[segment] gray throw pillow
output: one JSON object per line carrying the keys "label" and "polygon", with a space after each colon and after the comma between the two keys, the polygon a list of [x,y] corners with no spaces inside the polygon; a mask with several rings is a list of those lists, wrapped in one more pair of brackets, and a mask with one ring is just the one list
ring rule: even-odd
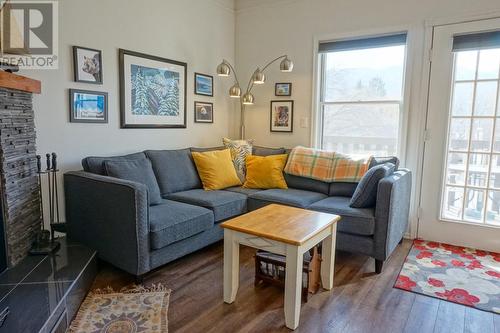
{"label": "gray throw pillow", "polygon": [[369,169],[359,182],[353,195],[350,201],[350,207],[357,208],[368,208],[376,206],[376,201],[378,186],[379,181],[393,173],[395,169],[395,165],[392,163],[385,163],[380,165],[375,166]]}
{"label": "gray throw pillow", "polygon": [[145,184],[148,189],[150,205],[156,205],[162,203],[159,186],[155,177],[150,160],[145,159],[139,160],[108,160],[104,162],[107,175],[113,177]]}

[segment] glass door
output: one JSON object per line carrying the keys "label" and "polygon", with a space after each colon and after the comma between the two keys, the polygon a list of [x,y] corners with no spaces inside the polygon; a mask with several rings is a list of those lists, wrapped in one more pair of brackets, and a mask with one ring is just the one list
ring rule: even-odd
{"label": "glass door", "polygon": [[423,176],[418,234],[421,238],[496,251],[500,251],[500,65],[500,19],[478,21],[434,27],[427,121]]}

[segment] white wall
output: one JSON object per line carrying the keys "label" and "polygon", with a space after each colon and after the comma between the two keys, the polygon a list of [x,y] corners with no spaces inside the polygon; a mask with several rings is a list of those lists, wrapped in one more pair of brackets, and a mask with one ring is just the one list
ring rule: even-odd
{"label": "white wall", "polygon": [[[414,191],[418,186],[418,180],[415,176],[418,172],[425,104],[421,90],[422,79],[425,79],[425,23],[437,19],[471,17],[500,11],[500,2],[496,0],[419,0],[383,0],[379,1],[361,0],[278,0],[274,1],[254,0],[236,0],[236,59],[240,77],[247,78],[257,66],[280,54],[289,54],[295,65],[293,73],[281,73],[276,64],[267,75],[267,83],[254,89],[256,104],[246,109],[246,138],[254,138],[259,145],[282,146],[311,145],[312,103],[314,59],[313,52],[315,38],[364,35],[409,30],[408,65],[410,69],[407,123],[404,135],[406,136],[406,159],[401,163],[414,171]],[[294,132],[290,134],[280,133],[270,133],[269,128],[269,100],[278,99],[274,95],[274,82],[293,82],[293,90],[291,99],[295,100]],[[309,126],[303,129],[299,124],[301,118],[308,118]]]}
{"label": "white wall", "polygon": [[[215,98],[193,95],[193,76],[195,71],[214,75],[217,64],[225,57],[232,61],[234,57],[235,18],[232,0],[158,0],[136,1],[110,0],[59,0],[59,70],[27,70],[20,74],[42,80],[42,94],[34,97],[35,121],[37,132],[37,152],[43,155],[47,152],[57,152],[60,158],[61,171],[81,169],[80,159],[89,155],[115,155],[150,149],[182,148],[192,146],[203,146],[220,145],[222,137],[227,136],[232,120],[232,102],[225,95],[230,83],[215,77]],[[119,104],[118,48],[122,48],[185,62],[188,64],[187,88],[187,129],[120,129]],[[68,88],[106,91],[109,95],[109,124],[81,124],[69,122]],[[103,53],[103,85],[86,84],[73,82],[72,45],[100,49]],[[214,102],[214,124],[194,124],[194,100]]]}

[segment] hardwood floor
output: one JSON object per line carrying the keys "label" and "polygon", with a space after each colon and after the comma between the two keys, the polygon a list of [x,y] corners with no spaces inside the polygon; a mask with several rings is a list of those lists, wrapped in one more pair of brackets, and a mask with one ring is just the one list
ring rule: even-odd
{"label": "hardwood floor", "polygon": [[[296,332],[428,332],[443,332],[458,333],[463,332],[500,333],[500,316],[437,299],[395,289],[393,285],[411,245],[411,241],[404,241],[385,264],[383,272],[378,275],[374,274],[374,260],[366,257],[337,251],[334,290],[322,291],[310,297],[308,303],[302,303],[300,325]],[[254,286],[254,249],[242,246],[240,253],[240,285],[236,301],[230,305],[222,303],[222,270],[223,254],[222,241],[156,270],[145,277],[144,284],[160,283],[172,289],[168,315],[170,332],[291,332],[284,325],[283,300],[283,289],[268,285]],[[103,266],[92,288],[111,286],[118,289],[133,282],[133,277],[108,265]]]}

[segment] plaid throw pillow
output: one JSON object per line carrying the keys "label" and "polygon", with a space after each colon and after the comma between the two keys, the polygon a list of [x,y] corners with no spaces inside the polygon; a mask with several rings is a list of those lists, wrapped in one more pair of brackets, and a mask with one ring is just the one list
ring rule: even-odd
{"label": "plaid throw pillow", "polygon": [[246,176],[246,156],[252,154],[253,140],[232,140],[227,138],[223,138],[223,143],[226,148],[230,149],[231,155],[236,172],[241,182],[244,183]]}

